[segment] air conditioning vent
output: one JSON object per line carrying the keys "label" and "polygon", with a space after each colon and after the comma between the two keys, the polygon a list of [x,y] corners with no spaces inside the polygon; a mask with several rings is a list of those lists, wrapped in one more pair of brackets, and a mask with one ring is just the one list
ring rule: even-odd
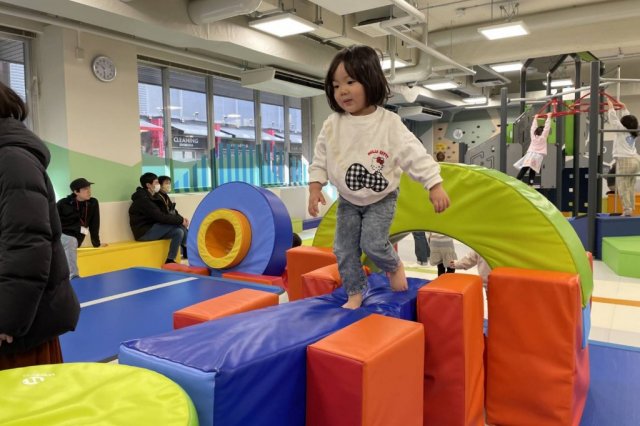
{"label": "air conditioning vent", "polygon": [[399,107],[397,113],[401,118],[406,119],[417,121],[432,121],[440,119],[443,115],[442,111],[440,111],[421,106],[410,106],[406,107]]}
{"label": "air conditioning vent", "polygon": [[322,95],[324,94],[324,83],[320,81],[304,76],[287,72],[270,67],[260,68],[260,69],[244,71],[241,74],[241,85],[245,87],[277,94],[301,98]]}
{"label": "air conditioning vent", "polygon": [[476,79],[473,81],[473,85],[477,87],[491,87],[502,86],[506,84],[503,80],[496,78],[490,78],[486,79]]}
{"label": "air conditioning vent", "polygon": [[[381,19],[375,19],[361,22],[353,28],[359,31],[370,37],[374,37],[388,36],[390,33],[384,28],[380,24],[384,22],[389,20],[389,18],[385,18]],[[408,32],[411,30],[407,25],[401,24],[390,26],[397,31],[402,32]]]}

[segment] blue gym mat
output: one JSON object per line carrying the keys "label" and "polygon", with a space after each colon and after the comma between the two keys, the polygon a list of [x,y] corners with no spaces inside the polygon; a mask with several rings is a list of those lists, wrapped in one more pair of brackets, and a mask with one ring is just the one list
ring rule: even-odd
{"label": "blue gym mat", "polygon": [[590,386],[585,408],[580,426],[640,426],[640,348],[590,341],[589,345],[590,361]]}
{"label": "blue gym mat", "polygon": [[172,315],[174,311],[199,302],[244,288],[251,288],[278,294],[283,293],[282,289],[273,286],[257,285],[219,278],[207,277],[143,268],[133,268],[125,270],[71,280],[82,306],[79,323],[75,331],[64,334],[60,337],[64,362],[94,362],[112,359],[117,355],[120,343],[127,340],[164,333],[173,330]]}

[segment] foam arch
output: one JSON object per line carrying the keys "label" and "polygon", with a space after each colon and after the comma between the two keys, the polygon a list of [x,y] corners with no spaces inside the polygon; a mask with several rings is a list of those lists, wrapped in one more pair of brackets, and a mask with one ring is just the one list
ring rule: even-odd
{"label": "foam arch", "polygon": [[[396,215],[390,229],[391,236],[418,230],[428,230],[448,235],[469,246],[479,253],[493,268],[501,266],[575,273],[579,274],[582,288],[582,303],[585,307],[590,299],[593,287],[593,277],[585,251],[576,233],[563,215],[546,198],[530,187],[519,181],[500,172],[475,165],[453,164],[441,164],[441,174],[444,180],[444,186],[451,199],[452,206],[443,214],[435,214],[428,198],[428,192],[418,183],[403,174],[401,182]],[[313,246],[332,247],[336,220],[337,203],[333,204],[320,223],[313,242]]]}

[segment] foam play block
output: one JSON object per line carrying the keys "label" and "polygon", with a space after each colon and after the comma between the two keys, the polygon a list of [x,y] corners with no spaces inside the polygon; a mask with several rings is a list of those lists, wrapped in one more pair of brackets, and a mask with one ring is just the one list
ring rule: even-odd
{"label": "foam play block", "polygon": [[254,274],[236,271],[229,272],[224,272],[221,277],[234,280],[239,281],[256,283],[269,285],[273,285],[279,287],[284,288],[282,276],[275,276]]}
{"label": "foam play block", "polygon": [[189,306],[179,310],[173,313],[173,323],[174,329],[177,329],[241,313],[276,305],[278,304],[278,295],[257,290],[247,289],[242,289]]}
{"label": "foam play block", "polygon": [[161,269],[192,274],[206,276],[210,276],[210,270],[206,267],[202,267],[186,265],[179,263],[170,263],[162,265]]}
{"label": "foam play block", "polygon": [[376,315],[371,315],[309,346],[307,352],[307,426],[371,426],[375,425],[398,426],[422,426],[422,389],[424,337],[423,327],[419,323]]}
{"label": "foam play block", "polygon": [[605,237],[640,236],[640,216],[625,217],[621,216],[612,216],[605,214],[598,214],[596,221],[596,246],[594,256],[597,259],[602,259],[602,242]]}
{"label": "foam play block", "polygon": [[629,277],[640,278],[640,236],[629,236],[625,237],[608,237],[603,239],[602,246],[602,261],[606,264],[618,275]]}
{"label": "foam play block", "polygon": [[321,267],[336,263],[337,259],[330,248],[326,248],[305,246],[300,246],[286,250],[288,278],[287,290],[291,301],[298,300],[303,298],[302,283],[302,274],[312,271]]}
{"label": "foam play block", "polygon": [[303,298],[311,297],[331,293],[342,285],[342,280],[339,273],[337,264],[331,264],[306,273],[301,275],[302,281],[302,288]]}
{"label": "foam play block", "polygon": [[583,346],[583,326],[579,274],[500,267],[493,270],[489,278],[490,295],[488,305],[490,319],[487,343],[487,395],[486,402],[487,424],[554,425],[578,425],[584,408],[589,382],[588,348]]}
{"label": "foam play block", "polygon": [[484,402],[484,375],[483,354],[484,350],[482,281],[479,276],[455,273],[442,275],[419,290],[417,300],[418,320],[425,328],[424,424],[443,426],[484,426],[483,406]]}
{"label": "foam play block", "polygon": [[190,398],[176,383],[153,371],[116,364],[94,363],[71,363],[67,364],[41,365],[0,371],[0,424],[18,426],[45,425],[143,425],[198,426],[198,418]]}
{"label": "foam play block", "polygon": [[308,345],[373,313],[410,320],[415,319],[416,291],[425,284],[425,280],[409,279],[409,290],[405,292],[392,292],[384,278],[374,274],[369,279],[369,287],[365,293],[362,309],[352,310],[340,308],[347,298],[342,288],[332,294],[247,312],[181,329],[166,334],[124,342],[120,347],[119,363],[147,368],[162,373],[183,387],[191,397],[197,410],[201,425],[247,426],[299,426],[305,423],[306,379],[306,350]]}
{"label": "foam play block", "polygon": [[78,249],[77,259],[80,276],[84,277],[135,267],[141,267],[160,268],[165,262],[169,248],[170,240],[159,240],[155,241],[142,242],[132,241],[112,243],[105,247],[94,248],[90,247],[82,247]]}

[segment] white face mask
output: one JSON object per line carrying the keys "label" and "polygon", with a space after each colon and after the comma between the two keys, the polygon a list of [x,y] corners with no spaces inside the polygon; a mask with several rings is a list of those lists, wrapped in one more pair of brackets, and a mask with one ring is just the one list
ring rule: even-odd
{"label": "white face mask", "polygon": [[154,193],[158,193],[159,192],[161,188],[160,184],[155,184],[153,189]]}

